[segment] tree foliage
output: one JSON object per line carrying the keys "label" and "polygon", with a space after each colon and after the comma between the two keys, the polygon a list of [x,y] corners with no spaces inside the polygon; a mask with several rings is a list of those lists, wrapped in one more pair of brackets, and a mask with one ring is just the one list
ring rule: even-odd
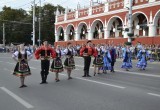
{"label": "tree foliage", "polygon": [[[22,42],[28,44],[32,44],[31,36],[32,30],[32,18],[33,20],[32,14],[32,10],[33,8],[28,12],[25,10],[21,8],[19,9],[13,9],[10,7],[4,6],[2,10],[1,12],[0,10],[0,44],[2,43],[3,33],[3,31],[2,24],[5,23],[5,30],[6,44],[9,44],[13,42],[20,43]],[[38,25],[39,11],[41,14],[41,42],[44,38],[45,39],[49,41],[53,44],[54,40],[55,40],[54,31],[55,25],[54,27],[55,19],[55,14],[57,7],[51,4],[46,4],[42,7],[36,6],[36,42],[38,45],[39,33],[39,23]],[[60,6],[58,6],[58,8],[64,12],[64,8]],[[17,22],[12,22],[15,21]],[[26,24],[29,23],[31,24]]]}

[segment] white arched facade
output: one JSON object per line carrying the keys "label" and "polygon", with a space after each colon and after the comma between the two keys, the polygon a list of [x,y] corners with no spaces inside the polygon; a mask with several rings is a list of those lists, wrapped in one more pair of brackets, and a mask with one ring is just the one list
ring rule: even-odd
{"label": "white arched facade", "polygon": [[103,38],[104,35],[103,34],[104,23],[103,22],[101,19],[97,19],[93,21],[91,25],[90,32],[89,40],[90,39],[99,39]]}
{"label": "white arched facade", "polygon": [[[148,36],[149,32],[148,25],[149,20],[146,14],[140,11],[133,13],[132,16],[132,21],[133,25],[132,23],[133,31],[135,37]],[[141,20],[137,17],[139,16],[141,16],[139,15],[144,16],[144,19],[140,21]]]}
{"label": "white arched facade", "polygon": [[75,28],[73,24],[68,24],[64,33],[65,33],[65,41],[71,40],[75,40]]}
{"label": "white arched facade", "polygon": [[158,10],[153,19],[153,28],[154,26],[153,30],[155,30],[155,35],[160,35],[160,10]]}
{"label": "white arched facade", "polygon": [[[124,23],[123,24],[123,19],[121,17],[117,16],[115,16],[111,17],[108,21],[108,22],[106,26],[106,33],[108,34],[105,34],[106,38],[115,37],[115,38],[122,37],[122,32]],[[119,28],[122,28],[121,30],[117,29]]]}
{"label": "white arched facade", "polygon": [[[78,25],[76,35],[76,40],[84,39],[88,39],[88,34],[87,29],[88,31],[88,26],[86,22],[80,22]],[[83,29],[83,34],[82,32]]]}
{"label": "white arched facade", "polygon": [[60,25],[57,29],[57,34],[56,32],[57,36],[56,34],[57,40],[58,41],[64,41],[64,28],[61,26]]}

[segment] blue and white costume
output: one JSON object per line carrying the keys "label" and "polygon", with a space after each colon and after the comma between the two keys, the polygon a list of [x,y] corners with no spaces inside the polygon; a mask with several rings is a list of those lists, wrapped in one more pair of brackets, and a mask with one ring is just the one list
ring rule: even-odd
{"label": "blue and white costume", "polygon": [[106,50],[103,50],[104,55],[103,58],[104,66],[103,64],[103,68],[104,72],[106,70],[111,70],[112,69],[111,66],[111,61],[112,61],[109,49],[104,49]]}
{"label": "blue and white costume", "polygon": [[143,49],[142,49],[138,52],[137,56],[138,60],[138,62],[136,66],[138,68],[145,70],[145,69],[147,66],[147,51]]}
{"label": "blue and white costume", "polygon": [[124,48],[123,49],[123,62],[121,68],[123,68],[127,70],[132,68],[132,64],[131,57],[132,59],[131,54],[131,53],[130,49]]}

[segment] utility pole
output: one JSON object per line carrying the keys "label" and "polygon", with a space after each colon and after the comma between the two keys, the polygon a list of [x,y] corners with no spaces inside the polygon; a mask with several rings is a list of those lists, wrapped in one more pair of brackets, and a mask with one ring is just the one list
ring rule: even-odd
{"label": "utility pole", "polygon": [[3,23],[3,46],[5,46],[5,23]]}
{"label": "utility pole", "polygon": [[[133,33],[132,26],[132,0],[129,0],[129,8],[128,6],[129,10],[128,11],[129,15],[128,22],[129,33]],[[131,42],[131,38],[132,37],[128,36],[128,42]]]}
{"label": "utility pole", "polygon": [[39,9],[39,47],[41,44],[41,0],[39,0],[40,4]]}
{"label": "utility pole", "polygon": [[35,0],[33,2],[33,47],[35,44]]}

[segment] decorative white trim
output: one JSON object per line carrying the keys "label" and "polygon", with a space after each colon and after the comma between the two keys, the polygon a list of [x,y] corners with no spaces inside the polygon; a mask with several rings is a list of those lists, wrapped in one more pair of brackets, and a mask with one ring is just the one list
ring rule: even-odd
{"label": "decorative white trim", "polygon": [[[126,9],[121,9],[117,10],[106,12],[99,14],[94,15],[90,15],[86,17],[74,19],[60,22],[54,24],[57,25],[63,24],[67,23],[79,21],[93,18],[97,17],[101,17],[104,16],[118,13],[125,12],[128,10]],[[156,1],[158,2],[153,2],[140,5],[136,6],[133,7],[133,10],[145,8],[155,6],[160,5],[160,1]]]}
{"label": "decorative white trim", "polygon": [[86,25],[88,29],[88,26],[86,22],[83,21],[79,23],[77,27],[77,28],[82,24],[86,24]]}
{"label": "decorative white trim", "polygon": [[156,13],[153,19],[153,24],[155,24],[155,20],[158,13],[160,13],[160,8]]}
{"label": "decorative white trim", "polygon": [[132,17],[136,14],[140,13],[144,15],[146,17],[147,21],[148,24],[149,20],[148,17],[144,12],[138,11],[134,13],[133,12]]}

